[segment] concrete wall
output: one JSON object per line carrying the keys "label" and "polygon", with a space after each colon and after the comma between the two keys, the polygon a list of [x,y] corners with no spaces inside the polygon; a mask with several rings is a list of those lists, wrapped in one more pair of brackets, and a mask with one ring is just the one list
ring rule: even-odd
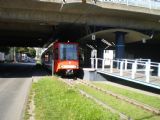
{"label": "concrete wall", "polygon": [[98,73],[93,69],[86,68],[88,69],[84,68],[83,71],[84,73],[83,80],[98,81],[103,81],[108,80],[100,74]]}

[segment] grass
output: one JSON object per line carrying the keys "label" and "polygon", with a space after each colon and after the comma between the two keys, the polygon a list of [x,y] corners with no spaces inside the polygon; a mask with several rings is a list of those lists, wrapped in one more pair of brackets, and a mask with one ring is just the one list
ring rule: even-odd
{"label": "grass", "polygon": [[117,99],[111,96],[105,94],[94,89],[84,85],[78,85],[79,87],[88,93],[93,95],[95,97],[107,104],[111,106],[115,109],[121,112],[122,113],[123,113],[132,118],[138,120],[146,119],[149,120],[159,120],[160,118],[160,116],[156,116],[153,114],[147,111],[141,109],[137,107],[127,103],[123,101]]}
{"label": "grass", "polygon": [[112,91],[112,92],[120,94],[129,98],[134,99],[141,102],[157,108],[160,109],[160,98],[155,96],[151,96],[136,92],[132,91],[127,89],[127,90],[122,88],[106,84],[102,83],[95,83],[93,84],[104,89]]}
{"label": "grass", "polygon": [[105,110],[101,107],[96,104],[92,101],[86,98],[79,94],[79,93],[76,89],[68,87],[66,84],[58,80],[55,80],[58,78],[49,79],[51,78],[44,78],[41,80],[37,82],[39,83],[34,83],[32,88],[35,93],[35,97],[34,99],[36,108],[35,109],[35,119],[38,120],[112,120],[119,119],[118,116],[118,115],[113,114],[109,111]]}
{"label": "grass", "polygon": [[30,116],[29,111],[28,113],[29,106],[29,102],[26,106],[23,118],[25,120],[29,120]]}
{"label": "grass", "polygon": [[26,104],[24,113],[23,118],[23,120],[29,120],[31,116],[30,112],[29,114],[31,99],[32,101],[32,92],[33,94],[32,88],[27,99],[27,103]]}
{"label": "grass", "polygon": [[41,60],[37,60],[36,63],[37,64],[41,64]]}

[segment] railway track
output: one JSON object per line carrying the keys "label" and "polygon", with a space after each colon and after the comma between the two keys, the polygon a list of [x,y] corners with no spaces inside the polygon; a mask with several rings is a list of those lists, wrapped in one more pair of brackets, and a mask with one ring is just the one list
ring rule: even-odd
{"label": "railway track", "polygon": [[61,81],[65,82],[67,84],[72,87],[76,87],[76,88],[81,94],[89,99],[93,100],[93,101],[101,106],[107,110],[112,111],[110,112],[118,114],[121,119],[128,120],[132,120],[132,118],[119,111],[115,109],[111,106],[106,103],[105,103],[88,93],[81,89],[82,88],[77,87],[76,83],[77,84],[82,84],[89,87],[101,92],[107,95],[109,95],[116,98],[117,99],[122,100],[120,101],[124,101],[130,104],[138,107],[142,109],[152,113],[159,116],[160,114],[160,110],[151,106],[150,106],[147,104],[142,103],[133,99],[131,99],[127,97],[117,94],[111,91],[102,89],[103,88],[98,87],[95,85],[93,85],[93,84],[80,79],[76,80],[77,81],[70,79],[61,79]]}
{"label": "railway track", "polygon": [[[131,120],[133,119],[128,116],[122,113],[108,105],[100,100],[89,94],[81,89],[77,87],[76,86],[77,89],[80,93],[81,94],[87,98],[93,100],[93,101],[107,110],[111,111],[113,113],[118,114],[121,120]],[[58,79],[62,81],[71,87],[75,87],[75,83],[76,84],[73,80],[69,79],[64,79],[60,78]]]}
{"label": "railway track", "polygon": [[129,98],[118,94],[112,92],[108,90],[105,90],[94,85],[90,83],[83,81],[79,79],[78,81],[82,84],[86,85],[97,90],[109,95],[115,97],[117,99],[122,100],[126,102],[136,106],[140,108],[148,111],[153,113],[157,115],[160,115],[160,110],[151,106],[148,105],[135,100]]}

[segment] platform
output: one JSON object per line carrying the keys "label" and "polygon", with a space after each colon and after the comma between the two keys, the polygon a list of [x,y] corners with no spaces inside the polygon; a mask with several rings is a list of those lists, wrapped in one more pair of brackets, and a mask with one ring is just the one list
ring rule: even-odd
{"label": "platform", "polygon": [[110,73],[110,69],[109,68],[104,70],[100,69],[97,69],[97,72],[100,73],[115,77],[120,78],[124,80],[126,80],[132,82],[133,82],[147,86],[155,88],[160,89],[160,77],[150,76],[150,81],[149,83],[145,81],[146,78],[144,74],[138,73],[135,74],[135,79],[132,79],[131,76],[131,72],[127,71],[125,71],[123,72],[123,76],[120,76],[120,71],[116,69],[113,69],[113,73]]}
{"label": "platform", "polygon": [[106,66],[105,65],[104,59],[96,58],[91,60],[95,60],[91,62],[95,64],[93,65],[92,66],[92,72],[94,68],[95,70],[95,72],[107,75],[118,78],[120,78],[120,79],[132,82],[147,86],[152,87],[158,89],[160,89],[160,63],[157,63],[149,61],[130,60],[125,59],[123,60],[110,60],[110,65]]}

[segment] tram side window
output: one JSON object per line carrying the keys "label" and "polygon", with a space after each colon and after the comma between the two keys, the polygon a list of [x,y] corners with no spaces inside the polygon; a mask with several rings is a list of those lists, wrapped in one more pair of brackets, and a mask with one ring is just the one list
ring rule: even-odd
{"label": "tram side window", "polygon": [[45,57],[45,62],[48,62],[49,61],[48,57],[49,58],[48,54],[46,54]]}
{"label": "tram side window", "polygon": [[53,56],[51,52],[48,54],[50,54],[49,57],[49,61],[52,62]]}
{"label": "tram side window", "polygon": [[55,51],[55,56],[54,54],[55,60],[58,60],[58,48],[56,48]]}

